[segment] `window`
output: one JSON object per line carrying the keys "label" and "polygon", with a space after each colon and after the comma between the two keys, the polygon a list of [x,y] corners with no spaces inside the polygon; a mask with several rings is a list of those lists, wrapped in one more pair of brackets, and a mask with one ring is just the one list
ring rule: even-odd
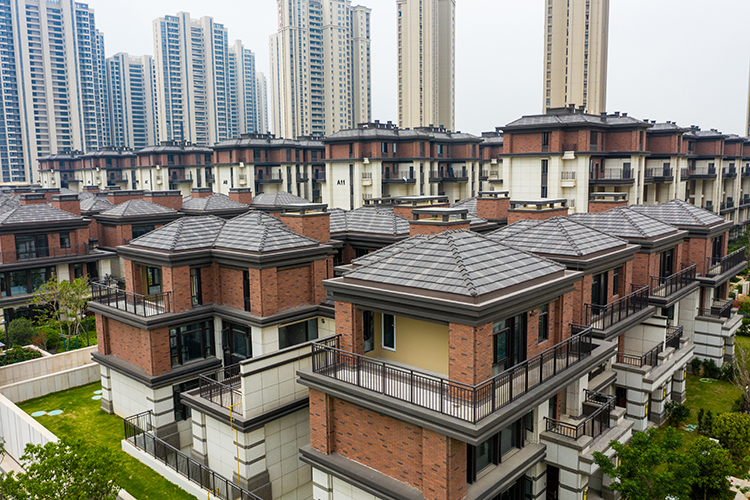
{"label": "window", "polygon": [[603,306],[607,304],[607,291],[608,286],[607,273],[601,273],[593,276],[592,283],[591,304]]}
{"label": "window", "polygon": [[195,379],[190,381],[185,382],[173,386],[173,402],[175,421],[179,421],[186,420],[191,417],[191,409],[182,403],[180,397],[181,393],[190,391],[199,387],[199,379]]}
{"label": "window", "polygon": [[201,268],[190,268],[190,279],[192,302],[193,306],[202,304],[201,277]]}
{"label": "window", "polygon": [[161,284],[162,286],[162,276],[160,267],[146,267],[146,278],[148,295],[161,293],[162,291]]}
{"label": "window", "polygon": [[241,361],[252,357],[252,336],[251,327],[224,321],[222,323],[222,343],[224,354],[224,362],[225,366],[233,365]]}
{"label": "window", "polygon": [[189,362],[205,358],[213,355],[213,321],[210,320],[173,328],[170,328],[170,344],[171,362],[172,366],[182,365]]}
{"label": "window", "polygon": [[548,152],[549,148],[549,133],[547,132],[543,132],[542,135],[542,152]]}
{"label": "window", "polygon": [[19,260],[39,258],[48,256],[48,250],[47,237],[46,233],[41,235],[32,235],[24,236],[16,235],[15,240],[16,244],[17,258]]}
{"label": "window", "polygon": [[364,352],[369,352],[374,350],[374,313],[370,311],[363,311],[363,334]]}
{"label": "window", "polygon": [[60,248],[70,248],[71,245],[70,240],[70,233],[68,232],[64,232],[59,234],[60,246]]}
{"label": "window", "polygon": [[74,265],[73,266],[73,279],[82,278],[84,274],[84,271],[83,264],[76,264]]}
{"label": "window", "polygon": [[526,359],[526,313],[504,320],[493,323],[493,368],[495,373],[499,373],[517,364]]}
{"label": "window", "polygon": [[538,310],[538,341],[541,342],[545,341],[549,339],[549,305],[542,305]]}
{"label": "window", "polygon": [[282,349],[313,340],[318,338],[317,323],[317,319],[313,319],[285,326],[279,328],[279,348]]}
{"label": "window", "polygon": [[523,447],[525,443],[526,422],[529,415],[525,415],[504,429],[476,447],[468,445],[467,450],[467,483],[474,483],[481,474],[484,471],[495,465],[502,463],[503,459],[509,452]]}
{"label": "window", "polygon": [[541,162],[541,198],[547,198],[548,194],[548,160],[544,159]]}
{"label": "window", "polygon": [[596,151],[598,146],[598,134],[595,130],[590,133],[590,150],[592,151]]}
{"label": "window", "polygon": [[149,225],[132,225],[132,235],[133,239],[137,238],[146,234],[154,230],[155,226],[153,224]]}
{"label": "window", "polygon": [[393,351],[396,351],[395,326],[395,317],[390,314],[382,314],[381,323],[382,330],[381,341],[382,348]]}
{"label": "window", "polygon": [[387,155],[388,151],[388,144],[384,142],[382,143],[381,144],[381,153],[385,155]]}
{"label": "window", "polygon": [[674,249],[670,249],[662,253],[660,257],[660,277],[664,278],[671,276],[674,272]]}
{"label": "window", "polygon": [[247,313],[251,311],[250,284],[249,271],[245,270],[243,273],[243,285],[244,309]]}

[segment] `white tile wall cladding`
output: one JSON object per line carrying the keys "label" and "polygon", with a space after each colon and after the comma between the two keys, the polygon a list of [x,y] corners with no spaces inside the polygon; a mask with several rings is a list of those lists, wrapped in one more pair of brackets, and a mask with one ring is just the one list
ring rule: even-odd
{"label": "white tile wall cladding", "polygon": [[306,397],[309,390],[296,382],[296,372],[301,369],[310,366],[311,358],[307,357],[283,365],[278,368],[270,369],[258,374],[251,375],[243,385],[246,393],[244,404],[246,418],[270,411],[282,405],[290,403],[298,399]]}
{"label": "white tile wall cladding", "polygon": [[119,416],[124,418],[151,409],[147,398],[151,391],[149,388],[113,370],[110,370],[111,380],[112,395],[114,406],[114,412]]}

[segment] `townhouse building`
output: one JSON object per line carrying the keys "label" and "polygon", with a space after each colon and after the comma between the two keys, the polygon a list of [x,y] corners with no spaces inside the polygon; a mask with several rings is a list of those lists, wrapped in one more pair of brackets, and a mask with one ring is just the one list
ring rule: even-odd
{"label": "townhouse building", "polygon": [[479,146],[481,139],[470,134],[449,131],[443,127],[428,126],[411,129],[401,129],[389,122],[384,124],[377,122],[358,125],[356,129],[339,131],[323,139],[326,160],[325,181],[321,183],[321,201],[333,208],[354,209],[363,205],[366,199],[402,196],[447,196],[452,203],[475,195],[481,190],[480,180],[485,178],[479,164]]}
{"label": "townhouse building", "polygon": [[330,241],[329,215],[321,205],[293,205],[274,215],[254,210],[228,220],[211,215],[180,218],[116,248],[124,266],[125,290],[103,283],[94,283],[90,308],[96,315],[99,350],[93,357],[101,366],[103,392],[102,409],[126,417],[141,414],[128,425],[142,425],[158,439],[160,449],[172,453],[188,452],[183,459],[222,476],[237,495],[223,490],[222,498],[256,498],[309,498],[311,494],[311,468],[297,461],[297,449],[310,441],[306,392],[294,384],[294,370],[310,363],[311,340],[332,335],[335,316],[322,282],[333,275],[333,258],[340,243]]}
{"label": "townhouse building", "polygon": [[98,248],[91,242],[89,233],[90,219],[82,217],[77,194],[55,194],[51,191],[22,193],[18,195],[2,195],[0,209],[0,306],[3,312],[3,322],[6,327],[16,317],[34,317],[35,311],[26,304],[38,287],[54,277],[60,280],[71,280],[85,275],[92,279],[112,272],[112,265],[116,258],[115,254]]}

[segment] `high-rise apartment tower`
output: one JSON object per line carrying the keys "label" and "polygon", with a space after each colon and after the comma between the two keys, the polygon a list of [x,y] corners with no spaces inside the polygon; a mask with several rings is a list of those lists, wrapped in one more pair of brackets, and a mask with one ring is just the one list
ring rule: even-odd
{"label": "high-rise apartment tower", "polygon": [[545,0],[545,64],[544,109],[564,107],[572,104],[578,107],[583,106],[589,114],[599,114],[606,111],[607,68],[609,11],[609,0]]}
{"label": "high-rise apartment tower", "polygon": [[229,50],[231,92],[230,96],[231,124],[230,131],[232,137],[238,137],[241,133],[257,132],[257,113],[255,55],[251,50],[245,48],[241,41],[236,40]]}
{"label": "high-rise apartment tower", "polygon": [[363,7],[352,7],[350,0],[278,0],[278,32],[270,36],[271,87],[274,133],[285,138],[315,135],[319,136],[328,135],[370,120],[370,9]]}
{"label": "high-rise apartment tower", "polygon": [[446,127],[452,131],[455,127],[455,0],[397,0],[398,62],[398,102],[399,124],[402,128],[410,128],[433,125]]}
{"label": "high-rise apartment tower", "polygon": [[36,158],[65,150],[94,150],[109,144],[109,118],[104,56],[103,35],[96,29],[94,12],[87,4],[66,0],[0,0],[0,61],[3,67],[3,77],[0,83],[2,98],[0,114],[0,180],[5,183],[23,183],[36,181]]}
{"label": "high-rise apartment tower", "polygon": [[155,93],[155,75],[153,59],[149,54],[139,57],[130,56],[126,53],[119,53],[106,59],[107,78],[111,131],[111,142],[112,146],[140,149],[157,142],[158,132]]}
{"label": "high-rise apartment tower", "polygon": [[268,112],[267,81],[264,73],[256,71],[256,102],[257,116],[256,129],[258,133],[267,133],[269,129]]}

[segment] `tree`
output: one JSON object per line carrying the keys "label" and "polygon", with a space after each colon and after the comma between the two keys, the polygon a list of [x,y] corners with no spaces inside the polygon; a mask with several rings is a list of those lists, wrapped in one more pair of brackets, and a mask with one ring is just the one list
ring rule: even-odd
{"label": "tree", "polygon": [[667,420],[673,427],[679,428],[690,415],[690,409],[686,406],[670,399],[665,405]]}
{"label": "tree", "polygon": [[32,337],[36,334],[35,329],[31,321],[26,318],[15,318],[8,326],[8,335],[11,346],[17,345],[24,346],[30,344]]}
{"label": "tree", "polygon": [[18,500],[31,498],[42,500],[72,499],[89,500],[115,500],[120,489],[116,480],[120,470],[118,461],[114,452],[106,447],[90,445],[81,440],[50,442],[44,445],[28,444],[20,461],[27,472],[19,474],[9,473],[0,480],[0,497],[9,500]]}
{"label": "tree", "polygon": [[714,419],[713,424],[713,435],[731,454],[736,461],[741,461],[745,459],[750,449],[750,415],[743,413],[723,413]]}
{"label": "tree", "polygon": [[722,500],[728,500],[734,497],[734,493],[730,489],[730,484],[727,477],[733,473],[734,466],[728,451],[723,447],[704,436],[699,436],[688,448],[683,457],[682,466],[679,470],[677,479],[689,483],[691,488],[690,495],[691,500],[705,500],[709,499]]}
{"label": "tree", "polygon": [[733,384],[740,392],[743,403],[739,405],[742,411],[750,410],[750,370],[749,366],[750,360],[750,354],[743,349],[737,342],[735,345],[735,358],[733,366],[734,370],[734,377],[730,380]]}
{"label": "tree", "polygon": [[618,460],[617,466],[605,455],[600,452],[594,452],[594,460],[606,475],[613,479],[610,489],[621,492],[623,496],[629,500],[663,500],[669,496],[684,498],[688,495],[688,486],[685,482],[676,480],[678,465],[680,463],[678,451],[681,445],[681,437],[674,428],[669,427],[659,434],[655,428],[644,432],[636,432],[627,446],[617,441],[610,442]]}
{"label": "tree", "polygon": [[[87,277],[76,278],[72,281],[58,281],[54,276],[36,290],[29,303],[39,306],[43,306],[45,320],[55,322],[59,325],[60,336],[68,339],[68,349],[70,349],[70,338],[79,336],[84,318],[89,297],[89,282]],[[62,326],[67,321],[71,322],[71,328],[66,336]]]}

